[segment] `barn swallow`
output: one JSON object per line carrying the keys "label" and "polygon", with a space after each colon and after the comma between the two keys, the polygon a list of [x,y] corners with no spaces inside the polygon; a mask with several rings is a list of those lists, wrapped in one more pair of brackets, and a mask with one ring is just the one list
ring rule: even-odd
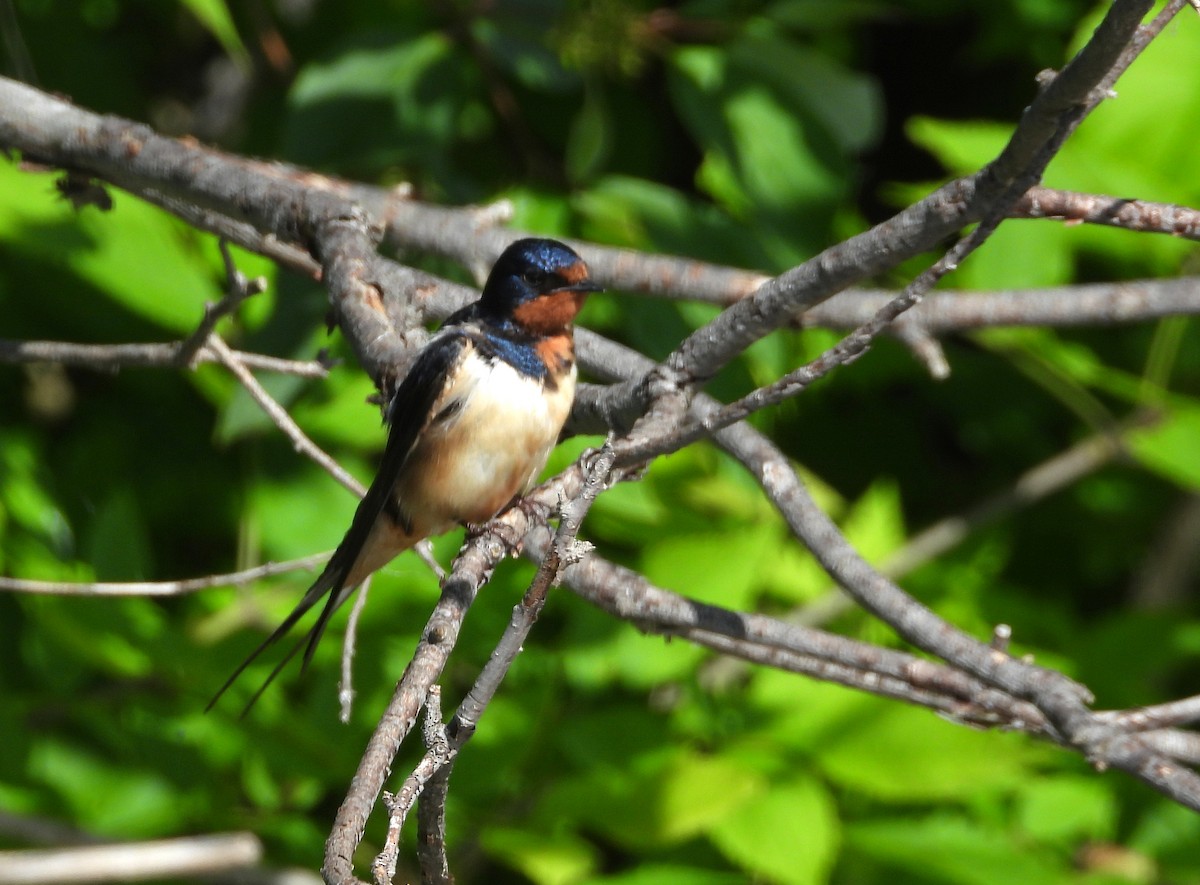
{"label": "barn swallow", "polygon": [[511,243],[497,259],[478,300],[450,317],[419,353],[391,400],[385,417],[390,430],[378,474],[357,508],[349,530],[322,572],[286,619],[241,663],[208,705],[209,710],[251,662],[289,632],[308,610],[328,594],[315,626],[279,662],[247,705],[247,710],[303,645],[302,669],[308,665],[333,613],[348,600],[363,580],[421,540],[461,524],[475,525],[486,522],[534,485],[558,439],[573,402],[576,379],[572,323],[589,292],[598,291],[583,260],[569,247],[555,240],[529,238]]}

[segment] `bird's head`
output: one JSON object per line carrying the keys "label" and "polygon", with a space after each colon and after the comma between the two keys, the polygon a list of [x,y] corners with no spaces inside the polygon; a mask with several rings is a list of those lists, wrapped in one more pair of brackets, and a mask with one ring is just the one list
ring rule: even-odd
{"label": "bird's head", "polygon": [[563,243],[549,239],[526,238],[514,242],[505,249],[497,260],[484,287],[479,306],[482,312],[493,317],[506,320],[534,334],[543,335],[561,332],[568,328],[590,292],[601,288],[590,280],[587,266],[577,253]]}

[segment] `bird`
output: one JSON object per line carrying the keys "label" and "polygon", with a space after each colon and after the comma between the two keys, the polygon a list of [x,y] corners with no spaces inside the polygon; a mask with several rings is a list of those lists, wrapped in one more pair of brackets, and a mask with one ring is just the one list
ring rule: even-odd
{"label": "bird", "polygon": [[583,259],[570,247],[554,239],[522,238],[507,246],[493,265],[478,300],[450,316],[417,355],[388,404],[384,418],[390,429],[377,475],[360,502],[346,534],[325,567],[288,616],[235,670],[207,705],[210,711],[249,665],[283,637],[323,598],[327,597],[314,626],[280,660],[244,709],[248,711],[302,646],[302,670],[307,668],[332,616],[366,578],[416,543],[460,524],[479,526],[534,486],[572,408],[576,383],[573,322],[589,293],[600,291]]}

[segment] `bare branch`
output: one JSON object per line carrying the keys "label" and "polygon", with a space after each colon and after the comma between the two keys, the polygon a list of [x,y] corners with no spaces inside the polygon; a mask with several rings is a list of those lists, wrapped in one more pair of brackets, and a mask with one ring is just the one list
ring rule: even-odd
{"label": "bare branch", "polygon": [[[985,328],[1012,326],[1072,327],[1149,321],[1175,315],[1195,315],[1200,313],[1200,277],[1190,276],[1173,279],[1087,284],[1041,289],[982,292],[946,291],[931,293],[923,302],[895,321],[893,332],[902,336],[911,330],[937,336]],[[800,319],[804,327],[852,328],[861,324],[888,302],[895,294],[873,290],[848,290],[811,309]]]}
{"label": "bare branch", "polygon": [[[949,183],[880,225],[830,248],[805,263],[773,279],[684,340],[653,377],[616,388],[605,411],[646,413],[650,396],[659,397],[658,410],[672,391],[686,391],[709,378],[756,340],[858,280],[878,274],[931,247],[967,224],[1004,213],[1037,178],[1061,143],[1107,92],[1108,84],[1132,59],[1126,48],[1137,45],[1140,21],[1152,5],[1151,0],[1116,0],[1092,38],[1058,76],[1048,79],[1021,119],[1008,144],[997,159],[975,175]],[[660,417],[669,424],[679,417],[669,409]],[[945,270],[931,269],[933,283]],[[926,283],[912,287],[918,296]]]}
{"label": "bare branch", "polygon": [[[1053,731],[1036,708],[1005,693],[994,690],[948,666],[821,631],[785,623],[763,615],[735,612],[686,598],[652,585],[641,576],[591,555],[565,572],[565,581],[576,594],[643,629],[680,636],[727,654],[920,705],[975,723],[1004,724],[1053,738]],[[531,535],[530,554],[536,556],[543,548],[544,531],[538,530]]]}
{"label": "bare branch", "polygon": [[350,885],[359,881],[353,874],[353,853],[362,839],[368,817],[378,798],[400,745],[412,728],[431,687],[439,677],[457,640],[462,623],[477,593],[507,549],[498,538],[488,534],[472,540],[460,553],[442,589],[442,593],[426,625],[414,654],[373,734],[361,759],[347,795],[339,808],[325,848],[325,858],[322,873],[327,883]]}
{"label": "bare branch", "polygon": [[423,879],[423,885],[452,885],[454,879],[449,870],[445,818],[445,811],[449,785],[449,768],[440,767],[422,791],[422,801],[418,806],[418,827],[417,856]]}
{"label": "bare branch", "polygon": [[200,230],[211,232],[224,241],[235,244],[248,251],[267,257],[279,265],[313,281],[319,281],[321,277],[321,268],[307,251],[291,243],[280,240],[271,232],[261,232],[249,223],[238,221],[221,212],[200,207],[187,199],[167,196],[152,189],[145,189],[136,194],[147,202],[162,208]]}
{"label": "bare branch", "polygon": [[234,833],[225,835],[207,835],[133,843],[125,843],[0,852],[0,885],[34,885],[69,881],[75,883],[128,882],[141,879],[156,879],[209,874],[255,866],[262,859],[262,845],[251,833]]}
{"label": "bare branch", "polygon": [[[27,363],[46,362],[79,367],[104,372],[116,372],[125,367],[165,368],[178,365],[184,342],[140,344],[111,344],[103,345],[47,341],[20,341],[0,339],[0,363]],[[239,351],[231,351],[238,362],[250,369],[319,379],[328,376],[328,366],[318,361],[303,362]],[[218,355],[205,345],[195,354],[195,363],[221,362]]]}
{"label": "bare branch", "polygon": [[445,814],[450,771],[446,764],[452,757],[452,752],[442,717],[440,686],[435,684],[431,689],[426,705],[426,712],[422,732],[423,741],[428,751],[427,756],[434,765],[430,779],[423,789],[418,786],[413,792],[413,801],[420,795],[424,800],[418,808],[418,860],[425,882],[453,882],[449,869],[446,835]]}
{"label": "bare branch", "polygon": [[980,643],[940,619],[869,566],[810,498],[788,461],[765,440],[756,440],[743,424],[724,433],[736,432],[740,458],[761,480],[763,488],[797,535],[847,593],[909,640],[1009,695],[1032,702],[1066,743],[1084,753],[1094,763],[1124,769],[1184,805],[1200,810],[1200,778],[1092,713],[1085,705],[1092,699],[1086,689],[1061,674],[1013,658]]}
{"label": "bare branch", "polygon": [[1130,729],[1149,730],[1200,722],[1200,694],[1191,697],[1163,704],[1136,708],[1124,711],[1106,711],[1096,714],[1099,718],[1120,723]]}
{"label": "bare branch", "polygon": [[302,569],[310,569],[328,559],[330,552],[325,552],[279,563],[268,563],[236,572],[206,576],[200,578],[155,582],[67,582],[45,581],[0,576],[0,591],[47,595],[84,596],[167,596],[184,595],[216,587],[245,585],[272,576]]}
{"label": "bare branch", "polygon": [[[405,779],[397,794],[384,793],[384,803],[390,816],[384,846],[373,862],[372,873],[376,885],[391,883],[395,875],[399,856],[401,832],[408,814],[429,782],[440,770],[450,751],[445,735],[441,709],[441,687],[435,683],[430,688],[425,701],[425,714],[422,734],[427,752],[413,771]],[[420,852],[423,856],[432,852],[437,856],[435,866],[442,870],[445,866],[444,817],[432,840],[419,837]]]}
{"label": "bare branch", "polygon": [[1030,189],[1011,209],[1012,217],[1038,219],[1052,219],[1075,223],[1085,223],[1116,227],[1137,232],[1167,234],[1189,240],[1200,240],[1200,211],[1192,208],[1148,201],[1074,192],[1038,186]]}

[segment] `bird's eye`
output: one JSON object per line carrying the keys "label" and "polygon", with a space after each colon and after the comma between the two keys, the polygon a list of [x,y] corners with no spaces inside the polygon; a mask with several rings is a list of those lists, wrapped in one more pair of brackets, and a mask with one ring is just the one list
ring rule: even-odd
{"label": "bird's eye", "polygon": [[548,278],[548,274],[544,270],[533,268],[528,268],[522,274],[522,279],[529,285],[536,288],[544,284]]}

